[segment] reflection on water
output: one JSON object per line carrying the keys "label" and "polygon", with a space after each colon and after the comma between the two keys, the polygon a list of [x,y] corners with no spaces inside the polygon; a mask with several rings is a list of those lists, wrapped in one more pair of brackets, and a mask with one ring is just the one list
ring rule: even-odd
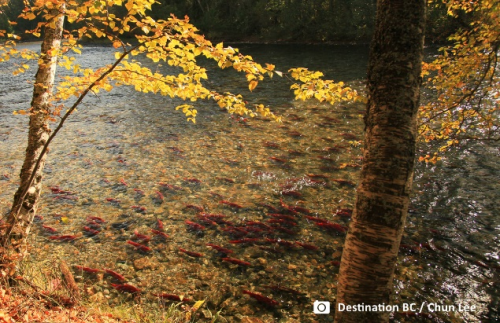
{"label": "reflection on water", "polygon": [[[187,123],[184,116],[173,109],[180,102],[123,88],[88,99],[55,141],[47,164],[43,202],[36,228],[35,246],[50,245],[45,254],[33,255],[34,259],[67,258],[73,265],[112,270],[123,275],[126,281],[142,290],[145,299],[156,303],[164,292],[197,300],[208,298],[209,310],[224,308],[223,314],[231,321],[244,315],[272,319],[318,320],[310,308],[315,299],[334,301],[339,260],[353,202],[360,163],[363,107],[358,105],[327,106],[309,102],[293,102],[287,81],[275,78],[261,83],[253,93],[243,93],[250,101],[268,104],[286,119],[282,126],[260,119],[232,117],[221,111],[211,102],[198,102],[198,124]],[[478,306],[472,313],[432,313],[422,321],[446,322],[488,320],[498,318],[498,209],[494,202],[498,196],[498,147],[476,144],[451,154],[438,166],[419,165],[415,179],[415,194],[396,272],[394,304],[432,302],[439,304],[468,304]],[[293,66],[305,66],[361,88],[366,62],[367,47],[292,46],[246,45],[240,49],[262,63],[274,63],[282,72]],[[0,152],[0,200],[2,212],[7,212],[15,188],[25,142],[25,118],[11,115],[13,110],[25,108],[30,99],[31,86],[14,78],[4,69],[0,75]],[[79,279],[92,287],[95,295],[110,293],[109,303],[116,304],[128,297],[108,284],[120,282],[112,275],[99,276],[79,270]],[[209,85],[217,90],[237,92],[246,86],[243,76],[225,69],[210,76]],[[91,46],[84,54],[82,66],[112,61],[111,49]],[[413,321],[417,318],[409,313],[394,313],[394,321]],[[75,241],[61,241],[48,239],[60,235],[76,235]],[[279,305],[258,296],[246,296],[243,291],[258,293],[277,301]],[[230,250],[216,251],[219,246]]]}
{"label": "reflection on water", "polygon": [[421,242],[422,250],[430,250],[424,254],[405,259],[408,263],[418,259],[417,266],[423,267],[416,276],[409,293],[419,295],[419,299],[450,304],[460,304],[475,305],[478,310],[468,313],[435,313],[443,321],[455,321],[464,319],[470,321],[495,322],[499,317],[499,301],[498,297],[499,269],[499,209],[495,202],[498,198],[500,187],[497,180],[499,167],[499,148],[496,144],[472,143],[448,154],[439,167],[420,165],[415,175],[416,184],[410,226],[407,231],[408,243],[413,238]]}

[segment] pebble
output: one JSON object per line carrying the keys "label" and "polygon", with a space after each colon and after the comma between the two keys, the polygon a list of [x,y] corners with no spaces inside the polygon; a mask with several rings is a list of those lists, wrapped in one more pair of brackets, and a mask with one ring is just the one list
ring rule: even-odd
{"label": "pebble", "polygon": [[155,269],[158,265],[158,263],[154,257],[152,258],[145,257],[137,259],[133,262],[135,270],[151,269]]}
{"label": "pebble", "polygon": [[104,298],[104,296],[102,292],[99,292],[95,294],[90,296],[90,300],[93,302],[101,302]]}

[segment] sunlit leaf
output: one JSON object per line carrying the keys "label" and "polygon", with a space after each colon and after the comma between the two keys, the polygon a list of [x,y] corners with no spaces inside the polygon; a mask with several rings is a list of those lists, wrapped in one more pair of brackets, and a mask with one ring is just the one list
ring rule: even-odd
{"label": "sunlit leaf", "polygon": [[249,84],[249,90],[252,91],[255,89],[258,84],[258,81],[254,81],[256,80],[252,81]]}
{"label": "sunlit leaf", "polygon": [[202,301],[198,301],[192,306],[192,310],[195,311],[196,311],[203,305],[205,301],[204,300]]}

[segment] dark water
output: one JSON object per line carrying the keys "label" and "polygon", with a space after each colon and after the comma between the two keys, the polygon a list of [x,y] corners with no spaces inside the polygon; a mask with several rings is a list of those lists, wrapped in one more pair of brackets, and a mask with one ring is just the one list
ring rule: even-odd
{"label": "dark water", "polygon": [[[313,102],[295,102],[289,89],[290,81],[276,77],[261,83],[253,93],[248,93],[244,76],[225,69],[209,75],[208,85],[217,90],[243,94],[251,102],[268,104],[286,120],[280,125],[260,119],[245,120],[227,115],[212,102],[195,103],[199,112],[196,125],[186,122],[184,115],[174,109],[181,101],[135,92],[131,89],[121,88],[89,98],[70,120],[54,143],[47,166],[41,216],[35,226],[34,246],[50,245],[44,252],[33,253],[33,259],[47,264],[63,256],[70,264],[117,271],[142,291],[143,300],[154,303],[159,301],[153,294],[164,293],[180,295],[196,300],[208,299],[207,310],[223,309],[222,315],[229,321],[239,321],[243,316],[258,317],[265,321],[303,322],[321,319],[327,321],[333,317],[312,315],[313,300],[334,301],[344,234],[316,225],[311,217],[325,219],[348,227],[349,219],[338,210],[353,208],[355,189],[360,165],[363,106],[354,104],[333,107]],[[499,147],[490,145],[473,144],[448,153],[438,165],[419,164],[415,177],[415,192],[396,272],[394,304],[401,305],[394,321],[475,322],[498,321],[499,243],[498,197]],[[322,70],[329,78],[350,83],[361,90],[365,73],[368,48],[363,46],[329,46],[245,45],[239,49],[261,63],[272,63],[283,72],[294,66],[305,66],[312,70]],[[26,134],[26,117],[12,115],[12,111],[25,108],[30,99],[33,71],[17,79],[10,75],[13,66],[2,66],[0,74],[0,207],[3,213],[8,210],[21,166]],[[80,273],[80,281],[92,287],[94,295],[102,294],[111,305],[131,298],[117,291],[107,283],[117,283],[109,275]],[[94,67],[112,61],[112,49],[90,46],[83,53],[81,65]],[[147,244],[153,251],[142,253],[127,243],[127,239],[140,242],[133,232],[149,235],[161,220],[168,238],[155,237]],[[422,317],[403,315],[403,303],[415,303],[419,307],[424,302],[441,306],[441,310]],[[95,236],[84,230],[88,216],[97,216],[105,220]],[[242,294],[243,290],[258,292],[279,302],[276,308]],[[71,242],[52,241],[49,235],[76,234],[78,239]],[[225,255],[211,250],[206,243],[220,245],[235,251]],[[225,218],[199,218],[195,206],[210,214],[224,214]],[[477,306],[473,312],[458,312],[449,305],[461,305]],[[247,262],[252,266],[234,264],[222,259],[227,256]],[[55,194],[48,188],[56,186],[76,195]],[[200,257],[191,257],[181,252],[179,248],[204,254]],[[192,228],[185,220],[203,225],[205,229]],[[306,249],[295,242],[316,246],[317,250]],[[59,233],[49,233],[42,225],[57,229]],[[244,243],[230,243],[246,238],[257,240]],[[242,207],[229,206],[224,200]]]}

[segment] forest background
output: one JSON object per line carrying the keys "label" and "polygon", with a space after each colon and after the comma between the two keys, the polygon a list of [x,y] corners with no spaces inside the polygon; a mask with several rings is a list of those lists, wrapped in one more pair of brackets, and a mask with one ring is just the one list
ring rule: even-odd
{"label": "forest background", "polygon": [[[376,0],[236,0],[232,1],[222,0],[159,0],[152,8],[150,15],[153,19],[167,19],[172,13],[178,17],[189,16],[192,23],[211,41],[258,42],[323,43],[327,42],[366,43],[370,41],[374,27],[376,4]],[[449,16],[446,5],[437,3],[427,9],[426,43],[444,43],[449,36],[461,28],[469,26],[470,14],[459,12],[456,17]],[[0,30],[7,30],[21,36],[25,41],[34,36],[29,34],[23,35],[24,31],[34,29],[40,20],[19,20],[17,25],[9,26],[8,20],[15,21],[25,7],[23,0],[0,0],[4,5],[0,10]],[[126,9],[121,7],[122,12],[114,13],[119,17],[126,14]],[[72,29],[80,27],[76,25]]]}

